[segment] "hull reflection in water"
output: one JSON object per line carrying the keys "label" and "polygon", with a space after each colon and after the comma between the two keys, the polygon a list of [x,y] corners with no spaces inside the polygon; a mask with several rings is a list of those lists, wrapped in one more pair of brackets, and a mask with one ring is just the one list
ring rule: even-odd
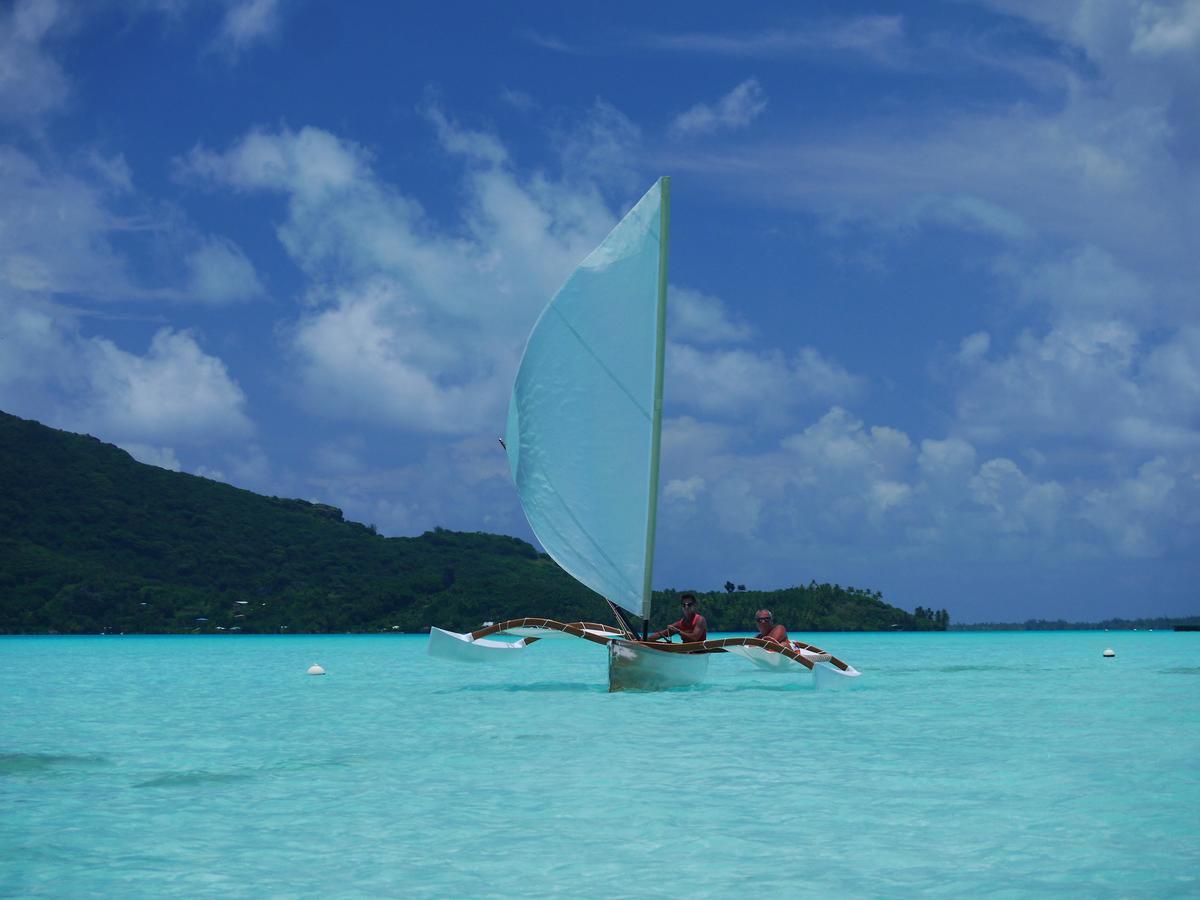
{"label": "hull reflection in water", "polygon": [[685,653],[654,649],[643,644],[622,640],[614,640],[609,643],[609,691],[641,690],[652,691],[691,686],[700,683],[707,673],[710,653]]}

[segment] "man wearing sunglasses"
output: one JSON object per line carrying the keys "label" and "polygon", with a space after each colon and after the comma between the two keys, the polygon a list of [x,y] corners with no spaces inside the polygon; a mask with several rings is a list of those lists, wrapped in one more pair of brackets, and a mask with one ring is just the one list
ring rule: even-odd
{"label": "man wearing sunglasses", "polygon": [[678,634],[684,643],[701,642],[707,640],[707,626],[705,618],[697,612],[697,602],[694,593],[686,592],[680,596],[682,612],[682,618],[664,629],[650,635],[648,640],[655,641],[665,637],[669,640],[672,635]]}
{"label": "man wearing sunglasses", "polygon": [[770,610],[761,609],[754,615],[758,632],[758,637],[768,641],[784,644],[788,644],[788,638],[786,630],[783,625],[774,623],[773,615]]}

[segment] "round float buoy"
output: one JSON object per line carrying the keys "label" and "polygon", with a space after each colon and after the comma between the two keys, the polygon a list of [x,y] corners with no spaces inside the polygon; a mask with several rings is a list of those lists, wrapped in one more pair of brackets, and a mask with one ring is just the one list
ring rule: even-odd
{"label": "round float buoy", "polygon": [[1112,658],[1116,656],[1115,652],[1112,648],[1108,648],[1103,651],[1103,657],[1108,658]]}
{"label": "round float buoy", "polygon": [[325,675],[326,673],[324,668],[317,664],[314,664],[307,669],[307,674],[312,675]]}

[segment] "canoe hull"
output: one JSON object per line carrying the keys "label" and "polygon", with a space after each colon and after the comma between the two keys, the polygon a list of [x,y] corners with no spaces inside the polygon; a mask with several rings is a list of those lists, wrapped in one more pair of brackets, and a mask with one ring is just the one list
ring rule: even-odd
{"label": "canoe hull", "polygon": [[708,669],[710,653],[682,653],[655,649],[644,644],[623,640],[614,640],[609,643],[609,688],[610,692],[623,691],[656,691],[695,685],[703,681]]}

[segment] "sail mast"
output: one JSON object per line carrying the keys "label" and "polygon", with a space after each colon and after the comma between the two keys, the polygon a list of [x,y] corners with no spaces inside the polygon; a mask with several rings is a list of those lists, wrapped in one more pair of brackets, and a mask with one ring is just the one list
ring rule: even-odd
{"label": "sail mast", "polygon": [[651,610],[653,565],[655,545],[661,435],[661,423],[664,374],[667,278],[670,190],[670,176],[661,177],[658,281],[655,362],[648,506],[643,594],[643,616],[648,624]]}

